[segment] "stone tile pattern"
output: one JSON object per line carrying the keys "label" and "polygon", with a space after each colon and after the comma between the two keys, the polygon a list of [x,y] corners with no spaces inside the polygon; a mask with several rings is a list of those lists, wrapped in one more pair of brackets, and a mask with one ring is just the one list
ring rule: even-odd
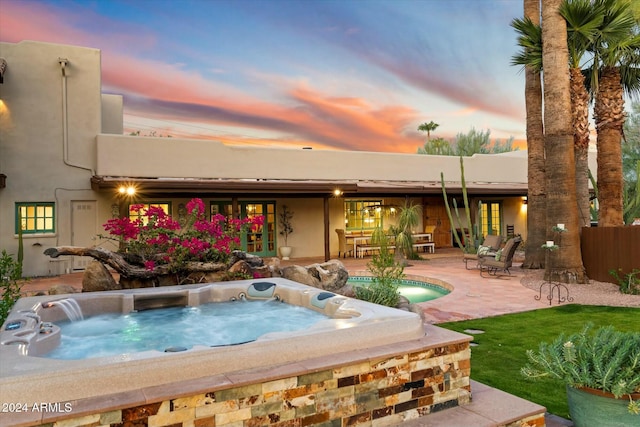
{"label": "stone tile pattern", "polygon": [[435,412],[469,403],[471,395],[470,386],[470,348],[467,342],[426,349],[416,352],[360,362],[335,368],[304,373],[271,381],[228,388],[210,390],[190,396],[58,421],[40,426],[97,427],[255,427],[260,426],[283,427],[304,427],[391,426]]}

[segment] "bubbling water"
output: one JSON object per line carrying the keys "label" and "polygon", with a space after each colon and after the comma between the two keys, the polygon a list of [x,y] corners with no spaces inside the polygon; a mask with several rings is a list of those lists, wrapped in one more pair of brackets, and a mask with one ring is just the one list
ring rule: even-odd
{"label": "bubbling water", "polygon": [[204,304],[196,307],[177,307],[156,309],[126,314],[105,314],[92,317],[82,321],[59,323],[62,333],[61,344],[54,350],[43,357],[62,359],[80,359],[109,356],[152,350],[172,352],[191,348],[196,345],[209,346],[221,346],[239,344],[252,341],[269,332],[295,331],[308,328],[315,323],[329,317],[311,309],[287,304],[272,300],[266,301],[241,300],[241,301]]}

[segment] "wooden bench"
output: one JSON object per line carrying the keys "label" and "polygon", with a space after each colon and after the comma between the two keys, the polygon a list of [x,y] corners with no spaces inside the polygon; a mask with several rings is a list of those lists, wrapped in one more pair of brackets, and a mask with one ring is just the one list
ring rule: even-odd
{"label": "wooden bench", "polygon": [[[356,256],[359,258],[363,258],[365,254],[366,253],[370,251],[380,251],[381,247],[380,245],[370,245],[366,244],[368,245],[358,245],[357,248],[357,252]],[[395,245],[387,245],[388,250],[395,250]]]}
{"label": "wooden bench", "polygon": [[417,250],[418,249],[422,248],[425,252],[427,251],[431,253],[435,253],[435,243],[431,242],[417,242],[412,244],[413,248]]}

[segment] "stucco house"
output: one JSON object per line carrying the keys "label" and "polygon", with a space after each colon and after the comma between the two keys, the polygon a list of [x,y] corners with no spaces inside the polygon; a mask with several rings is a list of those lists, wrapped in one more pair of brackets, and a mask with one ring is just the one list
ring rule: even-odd
{"label": "stucco house", "polygon": [[[15,255],[18,245],[18,211],[23,213],[25,276],[47,275],[85,268],[88,260],[77,257],[53,261],[42,253],[48,247],[67,245],[77,246],[112,245],[96,236],[104,233],[102,226],[110,217],[128,215],[130,203],[158,204],[176,217],[183,215],[186,203],[193,197],[201,197],[212,213],[219,212],[237,216],[266,215],[264,229],[243,239],[244,249],[262,256],[275,256],[283,238],[278,234],[277,214],[285,204],[294,212],[293,229],[287,243],[294,248],[293,258],[318,256],[337,257],[338,249],[337,229],[364,230],[395,223],[394,209],[408,199],[422,206],[421,229],[433,225],[436,248],[453,246],[452,234],[459,225],[452,227],[445,213],[440,178],[443,172],[448,194],[462,206],[459,158],[453,157],[404,154],[238,146],[226,145],[215,141],[123,135],[123,97],[101,93],[101,54],[98,49],[27,41],[16,43],[0,43],[0,55],[6,62],[0,93],[0,172],[0,202],[0,248]],[[507,234],[507,225],[526,239],[527,151],[518,151],[499,155],[476,155],[464,159],[467,187],[484,233]]]}

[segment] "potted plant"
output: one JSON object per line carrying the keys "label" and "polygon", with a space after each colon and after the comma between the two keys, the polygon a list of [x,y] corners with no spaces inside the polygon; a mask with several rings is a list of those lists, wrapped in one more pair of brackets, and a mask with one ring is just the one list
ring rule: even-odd
{"label": "potted plant", "polygon": [[278,216],[280,230],[279,233],[284,239],[284,245],[279,248],[283,260],[289,260],[292,250],[292,249],[288,244],[288,236],[294,231],[291,223],[294,213],[284,204]]}
{"label": "potted plant", "polygon": [[616,330],[609,325],[593,330],[593,324],[587,324],[581,332],[566,336],[562,334],[550,343],[541,343],[538,351],[528,350],[527,355],[529,362],[521,371],[526,378],[549,377],[559,379],[566,384],[570,415],[575,427],[597,427],[602,426],[617,427],[636,426],[640,425],[640,332],[624,332]]}

